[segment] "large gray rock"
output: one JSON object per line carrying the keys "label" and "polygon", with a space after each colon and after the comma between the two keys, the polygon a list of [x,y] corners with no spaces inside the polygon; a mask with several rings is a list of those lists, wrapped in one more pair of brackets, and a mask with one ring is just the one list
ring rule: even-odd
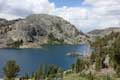
{"label": "large gray rock", "polygon": [[[22,48],[27,47],[25,48],[30,47],[40,47],[41,44],[48,44],[48,42],[52,40],[53,42],[55,41],[62,42],[66,44],[80,44],[80,42],[84,42],[86,40],[86,36],[81,32],[80,32],[76,29],[74,25],[73,25],[61,18],[56,16],[53,16],[45,14],[36,14],[32,15],[27,17],[28,18],[11,21],[1,20],[0,21],[5,21],[8,23],[9,21],[9,24],[8,25],[4,24],[8,29],[9,30],[4,31],[4,35],[6,35],[5,40],[5,42],[3,42],[7,47],[11,47],[12,44],[12,47],[20,47]],[[2,22],[0,22],[1,25]],[[3,31],[2,29],[1,31]]]}

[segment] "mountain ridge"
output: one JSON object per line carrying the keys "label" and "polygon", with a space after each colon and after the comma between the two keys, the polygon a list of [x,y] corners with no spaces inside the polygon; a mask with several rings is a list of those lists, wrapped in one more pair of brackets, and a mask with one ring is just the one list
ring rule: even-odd
{"label": "mountain ridge", "polygon": [[0,20],[0,45],[1,43],[0,47],[3,48],[38,48],[42,46],[40,45],[49,44],[81,44],[79,43],[85,42],[86,38],[85,34],[81,32],[78,31],[75,26],[70,23],[62,18],[60,17],[44,14],[34,14],[29,16],[24,19],[9,20],[1,19]]}
{"label": "mountain ridge", "polygon": [[96,29],[89,32],[86,34],[96,35],[105,34],[113,31],[114,32],[120,32],[120,27],[108,27],[110,28],[100,29]]}

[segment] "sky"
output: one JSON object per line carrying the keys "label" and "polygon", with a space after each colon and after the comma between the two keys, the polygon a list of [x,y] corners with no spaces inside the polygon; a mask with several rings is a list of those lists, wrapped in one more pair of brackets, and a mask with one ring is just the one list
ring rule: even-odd
{"label": "sky", "polygon": [[46,14],[55,15],[63,18],[76,26],[77,29],[81,31],[86,32],[90,31],[94,29],[101,29],[109,27],[120,27],[120,0],[0,0],[0,18],[12,19],[23,18],[32,14],[38,14],[42,13]]}
{"label": "sky", "polygon": [[83,0],[48,0],[51,2],[55,3],[56,7],[61,7],[65,6],[70,7],[78,7],[82,4]]}

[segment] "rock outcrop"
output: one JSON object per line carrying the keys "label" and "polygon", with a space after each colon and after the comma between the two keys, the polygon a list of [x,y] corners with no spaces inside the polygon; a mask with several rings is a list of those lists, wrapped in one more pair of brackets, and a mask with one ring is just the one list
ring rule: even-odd
{"label": "rock outcrop", "polygon": [[80,44],[80,43],[85,41],[86,40],[86,36],[81,32],[78,31],[75,27],[75,26],[66,21],[60,17],[48,15],[46,14],[35,14],[28,17],[24,19],[13,20],[9,21],[4,19],[0,19],[0,47],[3,48],[37,48],[44,44],[76,44]]}

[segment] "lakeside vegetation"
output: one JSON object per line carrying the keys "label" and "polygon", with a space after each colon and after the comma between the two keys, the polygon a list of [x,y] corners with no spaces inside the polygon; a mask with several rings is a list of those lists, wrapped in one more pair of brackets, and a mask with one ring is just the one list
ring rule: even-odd
{"label": "lakeside vegetation", "polygon": [[76,63],[72,65],[70,69],[68,70],[64,70],[61,68],[55,65],[41,65],[37,71],[35,71],[32,75],[26,74],[24,76],[20,77],[19,76],[18,74],[20,70],[20,66],[18,65],[17,64],[14,60],[8,61],[3,69],[5,76],[5,78],[4,76],[5,80],[16,80],[14,79],[19,78],[19,80],[116,80],[116,78],[109,75],[95,76],[97,75],[92,74],[92,72],[88,72],[88,73],[83,72],[83,70],[87,70],[89,65],[87,64],[89,63],[87,63],[81,59],[77,59]]}
{"label": "lakeside vegetation", "polygon": [[56,65],[41,65],[40,68],[35,71],[32,75],[26,74],[24,75],[26,76],[19,77],[19,75],[18,74],[21,69],[20,68],[15,61],[8,61],[3,69],[5,76],[5,80],[14,80],[15,78],[19,78],[21,80],[55,80],[119,80],[120,76],[120,42],[120,33],[112,32],[112,33],[103,37],[97,37],[95,42],[91,43],[91,47],[93,48],[93,51],[91,55],[90,56],[86,56],[82,58],[78,58],[75,63],[71,65],[71,66],[68,70],[64,70],[58,66]]}
{"label": "lakeside vegetation", "polygon": [[[94,60],[96,63],[96,69],[99,70],[103,68],[110,68],[110,67],[114,69],[118,77],[120,77],[120,60],[119,62],[120,58],[120,33],[118,32],[112,32],[111,34],[107,35],[106,36],[101,38],[99,36],[94,43],[93,42],[92,46],[94,49],[94,51],[92,55],[91,54],[91,59],[92,63]],[[108,58],[107,62],[105,64],[104,60]]]}
{"label": "lakeside vegetation", "polygon": [[86,73],[82,71],[88,68],[84,66],[87,66],[87,64],[85,64],[83,60],[79,59],[78,59],[75,64],[73,64],[69,70],[64,70],[61,68],[55,65],[41,65],[32,75],[26,74],[24,76],[20,77],[19,76],[18,74],[20,70],[21,70],[19,65],[13,60],[8,61],[4,67],[3,69],[4,73],[5,77],[4,75],[4,80],[14,80],[18,79],[19,80],[115,80],[118,78],[114,77],[113,77],[109,75],[95,76],[97,75],[92,74],[92,72]]}

